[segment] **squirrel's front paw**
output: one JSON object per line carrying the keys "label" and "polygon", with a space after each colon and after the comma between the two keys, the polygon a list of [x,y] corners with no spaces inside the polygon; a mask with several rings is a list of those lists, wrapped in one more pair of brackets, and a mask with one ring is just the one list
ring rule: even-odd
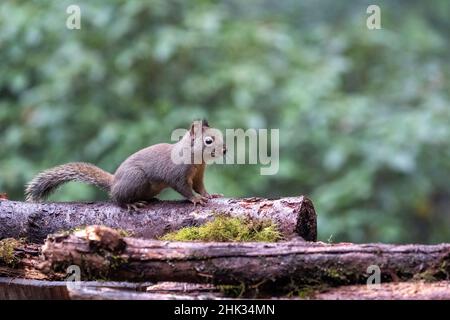
{"label": "squirrel's front paw", "polygon": [[208,201],[208,198],[204,196],[196,195],[198,196],[194,196],[188,200],[194,204],[194,208],[198,204],[202,206],[205,206]]}
{"label": "squirrel's front paw", "polygon": [[225,196],[222,194],[210,194],[209,197],[210,199],[217,198],[221,198]]}
{"label": "squirrel's front paw", "polygon": [[206,192],[202,194],[202,196],[208,199],[219,198],[223,197],[225,195],[221,194],[210,194]]}

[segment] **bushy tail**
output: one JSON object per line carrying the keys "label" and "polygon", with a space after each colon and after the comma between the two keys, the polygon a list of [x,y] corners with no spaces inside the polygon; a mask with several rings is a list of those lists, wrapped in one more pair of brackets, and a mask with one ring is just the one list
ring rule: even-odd
{"label": "bushy tail", "polygon": [[44,171],[37,175],[32,181],[27,184],[25,192],[26,197],[26,201],[38,202],[46,198],[61,185],[70,181],[78,181],[94,185],[106,191],[109,191],[111,187],[113,179],[113,175],[89,163],[67,163]]}

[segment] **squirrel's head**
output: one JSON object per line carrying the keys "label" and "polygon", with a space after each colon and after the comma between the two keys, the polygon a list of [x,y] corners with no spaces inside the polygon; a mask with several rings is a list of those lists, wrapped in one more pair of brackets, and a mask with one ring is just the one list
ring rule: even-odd
{"label": "squirrel's head", "polygon": [[193,154],[202,155],[202,162],[208,162],[221,157],[226,153],[227,149],[225,144],[223,140],[223,136],[221,131],[215,128],[211,128],[206,120],[197,120],[192,123],[188,132],[189,137],[191,144]]}

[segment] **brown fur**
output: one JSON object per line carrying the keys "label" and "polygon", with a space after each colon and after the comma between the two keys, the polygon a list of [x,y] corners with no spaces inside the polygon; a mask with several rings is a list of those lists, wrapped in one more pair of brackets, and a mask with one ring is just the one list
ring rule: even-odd
{"label": "brown fur", "polygon": [[26,201],[38,201],[46,197],[64,183],[71,181],[79,181],[95,185],[108,192],[112,183],[113,177],[111,174],[91,164],[87,163],[75,162],[77,163],[70,163],[58,166],[54,168],[45,171],[36,176],[26,187]]}
{"label": "brown fur", "polygon": [[205,163],[197,166],[193,176],[193,187],[194,191],[202,195],[202,196],[206,196],[206,191],[203,180],[204,180],[204,174],[206,167]]}

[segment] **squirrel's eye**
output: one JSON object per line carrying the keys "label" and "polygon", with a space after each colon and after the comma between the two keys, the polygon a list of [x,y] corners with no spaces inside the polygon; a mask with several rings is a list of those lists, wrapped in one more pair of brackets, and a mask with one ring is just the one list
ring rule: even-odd
{"label": "squirrel's eye", "polygon": [[212,144],[214,140],[213,139],[213,138],[208,136],[208,137],[205,138],[204,141],[206,145],[208,145]]}

